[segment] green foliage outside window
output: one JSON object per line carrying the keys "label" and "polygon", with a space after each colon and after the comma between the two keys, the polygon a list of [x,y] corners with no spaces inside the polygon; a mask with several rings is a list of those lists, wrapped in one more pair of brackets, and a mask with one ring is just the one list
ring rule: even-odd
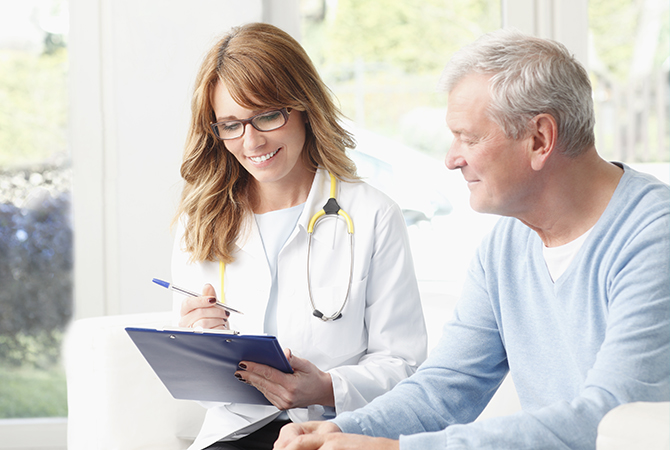
{"label": "green foliage outside window", "polygon": [[46,33],[43,53],[13,49],[0,49],[0,287],[0,418],[50,417],[67,415],[65,374],[59,358],[64,330],[72,315],[72,233],[70,217],[69,164],[67,137],[67,51],[60,36]]}
{"label": "green foliage outside window", "polygon": [[335,94],[345,115],[362,127],[402,142],[441,160],[448,146],[448,136],[444,120],[446,97],[436,89],[440,73],[453,52],[485,33],[500,27],[501,8],[499,0],[427,0],[420,2],[410,2],[399,0],[380,2],[372,0],[338,0],[336,8],[329,2],[303,0],[303,17],[302,42],[323,78]]}
{"label": "green foliage outside window", "polygon": [[425,0],[420,2],[392,1],[382,3],[368,0],[338,0],[337,10],[332,12],[332,17],[327,15],[321,24],[325,38],[319,50],[310,45],[310,34],[319,24],[313,22],[314,28],[308,29],[304,41],[305,45],[315,56],[319,64],[326,67],[331,64],[351,64],[358,58],[368,61],[384,61],[408,74],[440,73],[451,53],[480,35],[499,26],[500,20],[499,2],[486,0],[457,1],[439,0]]}
{"label": "green foliage outside window", "polygon": [[0,50],[0,166],[20,166],[62,159],[67,152],[67,49],[55,47],[49,52],[38,55],[28,52],[13,50]]}

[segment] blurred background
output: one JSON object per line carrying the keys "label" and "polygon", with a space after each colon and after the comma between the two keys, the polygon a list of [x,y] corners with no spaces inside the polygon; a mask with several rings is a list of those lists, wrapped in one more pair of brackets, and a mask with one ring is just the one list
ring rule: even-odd
{"label": "blurred background", "polygon": [[[282,27],[302,43],[339,102],[359,143],[352,155],[364,179],[391,195],[404,211],[425,306],[457,299],[467,264],[479,241],[497,218],[473,213],[468,204],[468,192],[459,172],[448,172],[442,161],[452,139],[445,126],[446,98],[434,89],[441,70],[453,51],[484,33],[505,26],[562,41],[590,70],[597,116],[596,145],[603,158],[627,162],[668,182],[670,154],[669,25],[667,0],[425,0],[421,2],[358,0],[195,0],[187,2],[172,0],[0,0],[0,449],[65,449],[66,393],[60,350],[63,334],[72,318],[168,310],[171,297],[150,284],[151,277],[168,278],[172,236],[169,226],[180,190],[179,166],[190,110],[190,95],[197,66],[207,48],[230,26],[262,20]],[[448,317],[426,317],[433,331]]]}

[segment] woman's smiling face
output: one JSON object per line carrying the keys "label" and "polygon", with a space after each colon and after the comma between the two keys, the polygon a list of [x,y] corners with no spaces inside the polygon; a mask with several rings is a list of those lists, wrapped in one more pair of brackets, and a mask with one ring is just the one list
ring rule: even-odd
{"label": "woman's smiling face", "polygon": [[[286,124],[281,128],[271,131],[262,132],[257,130],[250,124],[246,124],[243,136],[225,141],[225,147],[253,177],[259,183],[275,183],[278,187],[285,183],[300,183],[305,175],[309,173],[303,161],[302,154],[306,136],[306,128],[303,113],[296,110],[291,110]],[[213,92],[212,102],[217,122],[229,120],[238,120],[247,119],[266,110],[251,110],[239,105],[234,101],[225,85],[218,81]]]}

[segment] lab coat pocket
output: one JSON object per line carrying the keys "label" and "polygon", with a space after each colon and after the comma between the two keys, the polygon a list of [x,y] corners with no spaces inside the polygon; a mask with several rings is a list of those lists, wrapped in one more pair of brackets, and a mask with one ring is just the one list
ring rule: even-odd
{"label": "lab coat pocket", "polygon": [[[353,282],[349,294],[349,298],[342,312],[342,317],[336,320],[324,321],[314,317],[310,320],[313,342],[317,350],[328,358],[333,367],[340,364],[365,351],[367,339],[365,323],[365,299],[366,279],[358,282]],[[339,310],[345,300],[347,289],[346,285],[341,286],[317,288],[312,291],[315,308],[327,316],[331,316]]]}

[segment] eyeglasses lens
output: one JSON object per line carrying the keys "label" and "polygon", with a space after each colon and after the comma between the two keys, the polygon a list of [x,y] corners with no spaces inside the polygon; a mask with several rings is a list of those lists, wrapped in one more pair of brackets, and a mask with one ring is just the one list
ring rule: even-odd
{"label": "eyeglasses lens", "polygon": [[270,131],[279,128],[285,124],[285,120],[284,116],[281,111],[273,111],[266,113],[255,116],[252,120],[252,125],[260,131]]}
{"label": "eyeglasses lens", "polygon": [[246,123],[251,123],[254,128],[259,131],[271,131],[280,128],[285,125],[286,121],[285,114],[280,110],[263,113],[257,115],[248,120],[242,121],[232,121],[222,122],[215,124],[218,134],[221,139],[233,139],[243,136]]}

